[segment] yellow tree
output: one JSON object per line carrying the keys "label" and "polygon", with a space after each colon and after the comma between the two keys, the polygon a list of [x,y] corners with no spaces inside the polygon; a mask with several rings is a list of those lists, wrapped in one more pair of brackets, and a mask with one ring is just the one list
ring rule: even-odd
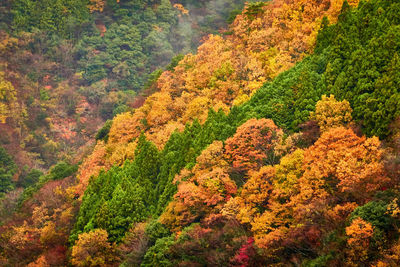
{"label": "yellow tree", "polygon": [[108,235],[106,231],[102,229],[97,229],[88,233],[84,233],[80,234],[78,240],[72,249],[71,259],[71,263],[76,266],[111,266],[115,259],[114,249],[114,245],[111,245],[108,241]]}
{"label": "yellow tree", "polygon": [[302,174],[303,156],[304,152],[301,150],[297,150],[292,153],[283,157],[280,164],[273,166],[264,166],[259,171],[250,173],[250,177],[243,187],[238,195],[227,202],[222,211],[223,215],[236,217],[241,223],[248,224],[255,238],[256,244],[261,248],[270,249],[273,247],[278,250],[278,243],[284,240],[290,226],[294,220],[292,215],[293,209],[290,198],[298,194],[299,188],[298,181]]}
{"label": "yellow tree", "polygon": [[321,132],[325,132],[330,128],[343,126],[347,126],[352,120],[352,115],[351,117],[352,110],[348,101],[346,100],[341,101],[337,101],[333,95],[328,96],[323,95],[321,100],[317,102],[316,106],[316,110],[310,114],[310,119],[317,121],[320,128]]}
{"label": "yellow tree", "polygon": [[7,118],[11,116],[13,116],[13,111],[15,111],[17,97],[16,96],[16,91],[11,83],[12,82],[7,81],[4,76],[4,73],[0,72],[0,123],[5,123]]}
{"label": "yellow tree", "polygon": [[142,124],[137,120],[142,120],[143,118],[137,114],[132,115],[130,112],[125,112],[127,113],[118,114],[113,120],[112,126],[109,132],[109,143],[126,143],[139,136],[141,132],[142,128]]}

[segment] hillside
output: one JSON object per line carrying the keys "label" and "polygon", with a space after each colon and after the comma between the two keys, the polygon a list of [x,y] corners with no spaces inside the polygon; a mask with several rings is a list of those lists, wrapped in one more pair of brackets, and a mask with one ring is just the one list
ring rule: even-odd
{"label": "hillside", "polygon": [[222,31],[243,6],[245,1],[187,1],[180,3],[172,1],[85,1],[59,0],[56,5],[49,1],[7,0],[0,2],[0,143],[17,167],[10,171],[6,179],[11,186],[1,186],[0,192],[5,193],[14,188],[13,194],[38,182],[40,176],[58,163],[76,165],[91,151],[95,141],[95,135],[105,122],[117,114],[132,110],[140,106],[146,97],[154,91],[153,84],[163,69],[172,69],[184,54],[195,50],[207,34]]}
{"label": "hillside", "polygon": [[[87,67],[80,80],[93,77],[116,87],[104,99],[109,99],[111,93],[128,94],[130,90],[143,93],[133,98],[132,109],[119,112],[96,133],[94,150],[81,162],[58,163],[45,174],[28,174],[34,181],[25,189],[10,191],[3,200],[3,207],[13,207],[17,210],[0,228],[0,264],[7,266],[64,266],[69,264],[73,266],[398,266],[400,262],[399,242],[400,114],[400,2],[387,0],[351,1],[330,0],[316,1],[275,0],[247,4],[223,33],[208,35],[196,51],[161,63],[162,56],[153,50],[147,56],[154,66],[165,65],[164,69],[154,72],[146,86],[133,76],[112,76],[107,65],[125,63],[100,47],[114,46],[121,39],[113,37],[118,31],[105,23],[116,3],[90,1],[98,14],[96,25],[104,25],[102,45],[89,35],[76,44]],[[177,19],[183,19],[187,8],[197,14],[208,14],[200,10],[206,6],[222,17],[227,15],[223,2],[217,1],[211,5],[179,1]],[[14,187],[9,181],[18,168],[4,150],[0,151],[0,176],[5,193]],[[131,75],[141,75],[134,64],[125,66]],[[12,84],[5,82],[8,100],[12,94]],[[101,50],[88,58],[91,45]],[[138,40],[127,39],[125,45],[138,45]],[[91,94],[97,80],[88,81]],[[222,21],[218,19],[213,24],[223,27]],[[187,53],[199,42],[193,41]],[[126,54],[126,65],[133,58]],[[201,26],[200,15],[194,21]],[[94,126],[89,119],[83,125]],[[184,28],[176,28],[178,34]]]}

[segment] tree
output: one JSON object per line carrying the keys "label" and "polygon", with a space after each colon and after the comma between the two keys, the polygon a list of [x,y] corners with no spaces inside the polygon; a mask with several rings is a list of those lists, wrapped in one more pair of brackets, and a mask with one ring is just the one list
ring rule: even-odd
{"label": "tree", "polygon": [[96,11],[101,12],[103,11],[106,4],[106,0],[90,0],[89,8],[90,12],[94,12]]}
{"label": "tree", "polygon": [[149,244],[149,239],[146,233],[146,223],[137,223],[128,231],[123,239],[121,244],[118,249],[122,257],[121,257],[123,261],[122,266],[139,266],[148,248]]}
{"label": "tree", "polygon": [[298,185],[300,177],[303,175],[304,171],[303,169],[304,151],[299,148],[292,153],[283,157],[280,162],[280,164],[275,166],[276,172],[273,182],[274,186],[274,193],[275,197],[281,200],[289,200],[293,196],[295,196],[298,192]]}
{"label": "tree", "polygon": [[17,167],[14,162],[10,155],[9,155],[3,147],[0,147],[0,197],[2,197],[4,193],[5,193],[13,189],[14,185],[12,178],[15,173],[17,169]]}
{"label": "tree", "polygon": [[[272,197],[273,185],[272,185],[275,174],[275,169],[270,166],[263,166],[259,171],[251,173],[250,177],[247,181],[243,186],[241,190],[239,195],[233,199],[229,200],[227,204],[226,204],[222,213],[226,215],[233,215],[232,212],[240,222],[244,224],[253,222],[255,217],[256,217],[263,213],[268,207],[270,198]],[[231,206],[233,209],[230,211]],[[238,205],[235,207],[232,205]]]}
{"label": "tree", "polygon": [[105,166],[105,162],[106,150],[104,142],[99,140],[93,150],[92,154],[85,159],[79,168],[78,174],[79,184],[77,187],[77,193],[82,196],[84,192],[89,183],[90,178],[93,176],[97,176],[100,172]]}
{"label": "tree", "polygon": [[223,145],[221,141],[216,141],[206,148],[197,159],[198,163],[191,170],[183,169],[180,174],[175,177],[175,182],[179,184],[177,192],[174,196],[174,200],[170,203],[160,218],[160,221],[174,230],[178,230],[196,220],[200,220],[204,219],[211,214],[218,213],[222,208],[225,202],[229,200],[236,192],[237,188],[233,180],[231,180],[227,171],[227,164],[224,160]]}
{"label": "tree", "polygon": [[226,140],[225,149],[228,162],[231,162],[233,167],[239,171],[246,172],[252,169],[256,170],[266,163],[269,164],[274,164],[277,160],[277,156],[274,150],[276,146],[280,143],[283,133],[274,123],[272,120],[266,119],[250,119],[238,128],[234,136]]}
{"label": "tree", "polygon": [[[288,227],[294,223],[293,218],[293,206],[290,202],[292,197],[296,196],[299,191],[299,179],[303,173],[303,157],[304,151],[297,150],[292,153],[283,157],[280,164],[273,166],[265,166],[256,172],[251,172],[250,177],[244,185],[238,195],[227,202],[222,211],[223,215],[235,216],[242,223],[249,226],[258,247],[274,251],[276,254],[282,247],[281,243],[289,231]],[[286,242],[291,242],[287,238]]]}
{"label": "tree", "polygon": [[55,32],[57,31],[62,34],[66,34],[68,23],[74,20],[79,24],[83,22],[87,19],[89,12],[87,5],[87,1],[82,0],[74,1],[65,0],[51,1],[40,1],[40,2],[29,0],[19,0],[14,3],[12,8],[13,18],[13,25],[19,30],[30,31],[34,28],[38,28],[43,30],[47,30],[51,32]]}
{"label": "tree", "polygon": [[139,129],[135,128],[136,121],[134,115],[133,117],[131,113],[127,112],[127,113],[118,114],[114,119],[111,128],[109,132],[109,143],[117,143],[127,142],[132,140],[140,135],[140,127]]}
{"label": "tree", "polygon": [[352,110],[348,101],[346,100],[341,101],[337,101],[333,95],[326,97],[326,95],[323,95],[321,100],[317,102],[316,106],[316,110],[310,114],[311,119],[317,121],[321,131],[324,132],[330,128],[343,126],[346,127],[352,120],[352,115],[351,117]]}
{"label": "tree", "polygon": [[178,186],[178,190],[174,197],[174,201],[170,202],[164,213],[160,216],[160,221],[165,224],[173,230],[176,231],[196,220],[203,219],[208,216],[221,210],[224,203],[230,199],[237,189],[235,184],[230,178],[227,172],[221,168],[217,167],[211,171],[196,175],[190,178],[186,181],[182,181]]}
{"label": "tree", "polygon": [[149,267],[154,266],[164,266],[168,267],[173,265],[172,264],[170,260],[169,261],[168,252],[170,247],[174,242],[174,237],[172,236],[168,236],[170,237],[165,237],[157,240],[154,246],[153,246],[147,250],[146,254],[144,256],[141,266]]}
{"label": "tree", "polygon": [[355,218],[352,222],[350,226],[346,227],[346,235],[349,237],[347,241],[349,248],[350,246],[349,256],[352,264],[355,266],[367,260],[368,260],[368,253],[370,240],[373,235],[374,231],[373,227],[370,223],[366,222],[360,218]]}
{"label": "tree", "polygon": [[50,265],[47,261],[45,257],[45,256],[41,255],[43,256],[38,257],[38,259],[34,262],[31,263],[26,266],[28,267],[50,267]]}
{"label": "tree", "polygon": [[13,116],[13,112],[15,112],[15,109],[17,104],[16,102],[17,98],[16,91],[12,84],[4,78],[4,73],[0,71],[0,123],[6,123],[6,119]]}
{"label": "tree", "polygon": [[125,233],[133,224],[144,220],[148,215],[149,208],[146,208],[145,203],[145,191],[138,184],[132,185],[132,183],[124,179],[116,188],[113,193],[112,199],[105,203],[108,208],[104,212],[101,208],[98,212],[97,221],[98,227],[103,227],[110,233],[109,240],[113,242],[117,242],[121,241]]}
{"label": "tree", "polygon": [[382,159],[382,152],[378,138],[374,137],[373,138],[359,137],[350,129],[339,127],[325,132],[314,145],[305,151],[304,158],[304,174],[299,180],[303,193],[299,194],[308,199],[319,196],[320,200],[325,199],[330,193],[330,189],[337,193],[335,195],[343,200],[353,198],[361,203],[372,196],[375,192],[383,188],[389,181],[385,174]]}
{"label": "tree", "polygon": [[362,206],[356,208],[352,213],[350,219],[353,220],[359,218],[369,223],[376,228],[387,232],[392,229],[395,224],[394,217],[390,216],[388,204],[381,200],[382,201],[371,201]]}
{"label": "tree", "polygon": [[76,266],[111,266],[116,259],[114,252],[114,247],[108,241],[108,235],[106,231],[102,229],[96,229],[96,230],[86,233],[81,234],[76,244],[72,247],[71,263]]}

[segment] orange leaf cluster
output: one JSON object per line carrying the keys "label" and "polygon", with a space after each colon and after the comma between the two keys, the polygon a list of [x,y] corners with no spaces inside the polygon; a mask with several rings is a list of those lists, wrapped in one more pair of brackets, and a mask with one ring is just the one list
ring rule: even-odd
{"label": "orange leaf cluster", "polygon": [[194,167],[192,171],[183,170],[176,180],[179,181],[178,190],[174,197],[174,201],[170,202],[164,213],[160,217],[161,222],[171,227],[171,229],[178,230],[182,227],[198,219],[204,219],[205,215],[210,216],[219,212],[222,208],[225,202],[228,201],[237,190],[236,184],[230,178],[226,167],[227,163],[223,159],[223,147],[222,142],[216,141],[207,148],[198,158],[199,163]]}
{"label": "orange leaf cluster", "polygon": [[337,192],[337,196],[341,196],[345,201],[349,196],[359,201],[369,199],[374,192],[384,186],[389,180],[385,175],[382,157],[383,152],[380,148],[380,142],[377,137],[369,138],[363,137],[359,137],[350,129],[339,127],[325,132],[316,143],[305,152],[304,167],[305,172],[301,180],[301,188],[303,193],[301,196],[304,200],[316,197],[323,199],[328,197],[330,189]]}
{"label": "orange leaf cluster", "polygon": [[250,119],[238,128],[235,135],[227,140],[225,147],[228,161],[231,162],[234,168],[240,171],[257,170],[266,162],[273,163],[276,157],[274,149],[281,141],[283,134],[282,130],[277,127],[271,119]]}
{"label": "orange leaf cluster", "polygon": [[359,264],[363,262],[368,258],[368,254],[369,244],[374,232],[374,230],[371,224],[367,222],[360,218],[357,218],[352,221],[351,225],[346,228],[346,235],[350,237],[347,241],[350,248],[348,254],[350,260],[349,265],[352,266],[359,266]]}

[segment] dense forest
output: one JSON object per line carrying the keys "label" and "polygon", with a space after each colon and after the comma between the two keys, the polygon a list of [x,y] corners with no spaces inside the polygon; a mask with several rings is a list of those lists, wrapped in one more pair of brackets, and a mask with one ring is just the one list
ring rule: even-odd
{"label": "dense forest", "polygon": [[364,266],[387,267],[400,266],[400,2],[393,0],[273,0],[269,1],[189,0],[2,0],[0,11],[0,266]]}

